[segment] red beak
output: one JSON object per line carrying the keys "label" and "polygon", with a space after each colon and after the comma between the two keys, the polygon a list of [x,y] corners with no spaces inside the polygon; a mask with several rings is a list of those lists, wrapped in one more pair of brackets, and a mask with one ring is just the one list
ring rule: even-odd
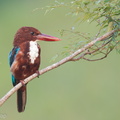
{"label": "red beak", "polygon": [[60,39],[56,37],[51,36],[44,34],[41,34],[37,35],[37,37],[38,40],[51,41],[60,41]]}

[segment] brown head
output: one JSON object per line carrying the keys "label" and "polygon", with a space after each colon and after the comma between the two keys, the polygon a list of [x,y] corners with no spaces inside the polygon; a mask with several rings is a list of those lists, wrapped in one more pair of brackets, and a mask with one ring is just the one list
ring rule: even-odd
{"label": "brown head", "polygon": [[13,47],[18,46],[24,42],[31,41],[41,40],[48,41],[59,41],[60,39],[55,37],[43,34],[38,30],[36,28],[30,27],[23,27],[19,29],[15,35],[13,45],[15,46]]}

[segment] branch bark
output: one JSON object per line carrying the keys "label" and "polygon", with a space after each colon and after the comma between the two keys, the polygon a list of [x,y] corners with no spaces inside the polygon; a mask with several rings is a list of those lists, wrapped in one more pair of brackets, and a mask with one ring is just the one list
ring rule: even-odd
{"label": "branch bark", "polygon": [[[70,61],[75,61],[75,57],[76,57],[80,54],[81,54],[78,58],[78,60],[82,58],[87,54],[85,53],[81,53],[84,52],[89,48],[95,44],[96,42],[104,40],[109,37],[117,31],[120,31],[118,30],[112,30],[112,31],[107,33],[100,37],[95,39],[81,48],[76,51],[72,54],[56,63],[53,64],[39,71],[40,75],[41,75],[53,69],[58,67],[63,64]],[[12,95],[21,87],[22,87],[22,83],[18,83],[17,85],[12,88],[9,92],[0,99],[0,106],[2,106],[8,98]],[[35,73],[34,74],[30,76],[24,80],[24,84],[28,83],[29,82],[33,79],[37,77],[38,75],[39,74]]]}

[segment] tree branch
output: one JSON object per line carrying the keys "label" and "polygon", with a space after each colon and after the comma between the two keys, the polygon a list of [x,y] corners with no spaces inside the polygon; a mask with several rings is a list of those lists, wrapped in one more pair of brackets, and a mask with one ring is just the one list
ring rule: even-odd
{"label": "tree branch", "polygon": [[[89,54],[91,53],[87,52],[84,51],[88,50],[87,49],[93,46],[96,42],[104,40],[109,37],[114,33],[117,31],[120,31],[118,30],[112,30],[112,31],[107,33],[100,37],[95,39],[81,48],[76,51],[72,54],[56,63],[53,64],[39,71],[40,75],[41,75],[55,68],[56,68],[65,63],[71,61],[76,61],[78,59],[78,61],[81,57],[82,58],[89,53]],[[0,106],[2,106],[7,99],[13,94],[21,87],[22,87],[22,83],[19,83],[11,89],[7,94],[0,99]],[[33,79],[37,77],[38,75],[39,74],[35,73],[34,74],[30,76],[24,80],[24,84],[28,83],[29,82]],[[76,58],[79,54],[81,54],[81,55],[75,60],[75,56]],[[80,53],[85,52],[82,54]]]}

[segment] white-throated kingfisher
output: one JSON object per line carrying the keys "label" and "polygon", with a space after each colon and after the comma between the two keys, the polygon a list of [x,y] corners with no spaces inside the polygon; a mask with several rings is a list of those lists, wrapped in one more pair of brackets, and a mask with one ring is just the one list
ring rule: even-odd
{"label": "white-throated kingfisher", "polygon": [[30,27],[23,27],[19,29],[15,35],[13,43],[14,48],[12,50],[9,54],[9,58],[10,70],[12,74],[12,82],[13,86],[14,86],[20,82],[24,85],[22,86],[17,92],[17,102],[18,112],[23,112],[25,109],[26,102],[27,96],[26,89],[26,85],[23,84],[23,80],[38,71],[40,64],[40,54],[41,50],[39,44],[37,42],[38,40],[51,41],[59,41],[60,39],[55,37],[43,34],[38,30],[36,28]]}

